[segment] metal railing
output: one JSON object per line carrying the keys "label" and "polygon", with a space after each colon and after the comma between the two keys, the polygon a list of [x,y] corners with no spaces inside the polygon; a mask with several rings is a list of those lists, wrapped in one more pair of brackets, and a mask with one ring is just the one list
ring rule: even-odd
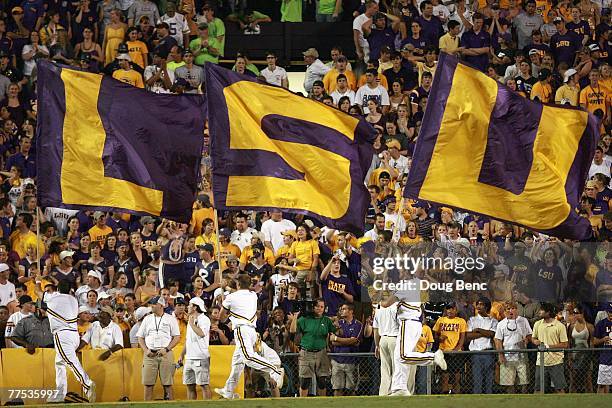
{"label": "metal railing", "polygon": [[[588,393],[597,392],[597,383],[599,363],[599,354],[603,352],[612,353],[612,349],[592,348],[557,349],[535,349],[445,352],[448,369],[444,372],[437,367],[427,366],[416,367],[413,373],[409,374],[408,389],[414,394],[432,394],[453,393],[470,394],[491,393],[495,394],[530,393],[539,392],[550,393],[561,390],[576,393]],[[351,357],[355,362],[355,388],[347,392],[354,395],[379,395],[381,380],[381,361],[372,353],[355,353],[349,354],[329,353],[330,360],[336,357]],[[285,353],[280,355],[286,376],[281,396],[299,396],[298,353]],[[333,395],[334,390],[330,380],[327,386],[327,395]],[[254,384],[259,396],[269,396],[267,390],[262,391]],[[313,383],[310,394],[314,395],[316,388]],[[555,358],[562,363],[550,365]],[[544,360],[544,364],[537,363]]]}

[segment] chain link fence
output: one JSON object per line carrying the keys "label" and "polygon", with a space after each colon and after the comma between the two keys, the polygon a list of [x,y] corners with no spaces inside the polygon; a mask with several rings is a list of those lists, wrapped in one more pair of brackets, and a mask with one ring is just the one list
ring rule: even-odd
{"label": "chain link fence", "polygon": [[[434,366],[418,367],[409,375],[408,388],[412,393],[417,395],[458,393],[465,394],[501,394],[546,392],[551,393],[561,391],[575,393],[590,393],[597,392],[597,386],[600,352],[612,353],[612,351],[603,349],[581,348],[550,351],[534,349],[514,350],[506,350],[502,353],[494,350],[450,352],[445,353],[448,368],[445,372]],[[381,361],[372,353],[337,354],[329,353],[329,358],[350,356],[355,362],[351,371],[354,381],[354,390],[344,390],[344,395],[379,395],[381,380]],[[280,394],[284,397],[299,396],[298,353],[286,353],[281,355],[282,364],[285,371],[285,382]],[[272,392],[264,381],[251,382],[256,376],[250,375],[246,382],[247,396],[258,397],[270,397]],[[334,395],[331,372],[325,394]],[[312,383],[308,395],[316,395],[316,384]],[[540,365],[538,361],[545,361],[545,366]]]}

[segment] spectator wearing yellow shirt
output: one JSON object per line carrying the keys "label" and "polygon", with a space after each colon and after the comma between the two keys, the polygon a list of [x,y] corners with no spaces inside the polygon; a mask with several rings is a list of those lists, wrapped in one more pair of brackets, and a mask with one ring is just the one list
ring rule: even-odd
{"label": "spectator wearing yellow shirt", "polygon": [[26,294],[30,296],[35,303],[39,298],[38,294],[44,292],[47,285],[53,284],[52,281],[41,277],[39,272],[37,263],[33,263],[29,265],[27,273],[26,273],[18,278],[20,283],[24,284],[26,288]]}
{"label": "spectator wearing yellow shirt", "polygon": [[311,282],[319,260],[319,255],[320,253],[318,243],[311,239],[311,234],[309,226],[305,224],[301,224],[296,230],[297,240],[291,245],[290,260],[294,260],[297,271],[297,277],[298,284],[302,285],[306,282]]}
{"label": "spectator wearing yellow shirt", "polygon": [[589,74],[590,85],[584,88],[580,93],[580,106],[592,113],[599,109],[604,113],[604,119],[608,113],[608,108],[610,101],[610,95],[608,95],[604,88],[599,85],[599,72],[596,70],[592,70]]}
{"label": "spectator wearing yellow shirt", "polygon": [[[85,334],[90,327],[93,317],[90,312],[88,306],[82,306],[78,308],[78,313],[77,328],[78,332],[81,337]],[[89,349],[92,347],[86,347]]]}
{"label": "spectator wearing yellow shirt", "polygon": [[570,69],[566,70],[564,74],[564,85],[558,88],[555,95],[555,103],[563,105],[568,103],[572,106],[578,106],[579,97],[580,93],[580,87],[577,82],[576,77],[577,71],[571,67]]}
{"label": "spectator wearing yellow shirt", "polygon": [[[413,395],[415,394],[422,395],[427,393],[427,367],[423,366],[409,365],[408,380],[408,391]],[[422,333],[416,345],[416,352],[422,353],[427,351],[431,351],[434,341],[432,330],[428,325],[424,324],[422,326]]]}
{"label": "spectator wearing yellow shirt", "polygon": [[418,82],[420,87],[422,84],[422,77],[424,72],[430,72],[433,80],[437,65],[436,57],[437,59],[436,51],[435,47],[428,46],[424,51],[425,62],[416,61],[415,64],[417,68],[418,72]]}
{"label": "spectator wearing yellow shirt", "polygon": [[88,232],[90,236],[92,242],[96,242],[100,244],[101,247],[103,247],[107,236],[113,233],[113,229],[106,224],[106,214],[101,211],[97,211],[93,213],[93,217],[95,224],[94,226],[90,228]]}
{"label": "spectator wearing yellow shirt", "polygon": [[[242,272],[246,266],[251,260],[253,257],[253,247],[258,244],[263,244],[262,237],[257,232],[253,232],[251,239],[251,245],[244,247],[244,248],[240,256],[240,262],[239,267]],[[264,255],[264,259],[270,266],[274,266],[275,261],[275,257],[273,251],[269,248],[265,246]]]}
{"label": "spectator wearing yellow shirt", "polygon": [[181,350],[184,348],[186,341],[186,337],[188,321],[189,317],[186,312],[186,302],[184,298],[180,297],[174,299],[174,310],[172,314],[176,319],[178,323],[179,327],[180,335],[180,339],[177,345],[178,349],[176,350]]}
{"label": "spectator wearing yellow shirt", "polygon": [[129,54],[123,53],[125,54],[119,54],[116,58],[118,62],[120,68],[114,72],[112,76],[116,79],[122,82],[127,83],[135,87],[144,88],[144,83],[141,74],[131,68],[130,64],[131,58]]}
{"label": "spectator wearing yellow shirt", "polygon": [[[31,231],[30,229],[33,222],[33,216],[28,213],[23,213],[18,215],[15,224],[15,231],[10,235],[9,240],[11,245],[11,249],[17,253],[21,259],[27,255],[27,247],[32,246],[36,247],[37,243],[37,239],[36,234]],[[44,244],[40,241],[38,241],[39,249],[39,254],[45,254],[45,249]]]}
{"label": "spectator wearing yellow shirt", "polygon": [[444,52],[450,54],[460,54],[464,47],[459,47],[459,34],[461,30],[461,25],[458,21],[454,20],[449,20],[447,26],[449,31],[439,39],[439,46],[440,52]]}
{"label": "spectator wearing yellow shirt", "polygon": [[355,76],[353,72],[347,69],[347,65],[348,61],[346,57],[341,54],[336,62],[336,67],[327,72],[323,78],[323,83],[327,94],[331,94],[336,88],[337,83],[336,80],[339,74],[345,74],[348,84],[349,88],[354,91],[357,89],[356,83],[357,83]]}
{"label": "spectator wearing yellow shirt", "polygon": [[[465,320],[457,316],[457,305],[452,301],[445,306],[445,316],[439,318],[434,325],[433,331],[439,343],[439,348],[444,351],[461,351],[464,343],[467,330],[467,324]],[[464,356],[455,354],[450,354],[445,356],[448,364],[448,370],[442,374],[442,394],[450,393],[448,392],[460,393],[460,379],[464,363]],[[450,374],[454,375],[452,389],[449,385]]]}
{"label": "spectator wearing yellow shirt", "polygon": [[[567,332],[565,325],[556,319],[556,309],[554,305],[549,303],[542,303],[539,315],[542,319],[534,323],[532,338],[532,343],[537,346],[541,345],[546,349],[563,349],[569,347]],[[540,380],[541,370],[540,366],[544,364],[544,372],[545,378],[548,377],[550,382],[557,393],[564,393],[567,386],[564,371],[564,352],[549,352],[545,353],[538,353],[536,364],[535,389],[536,392],[540,391]],[[542,356],[539,354],[544,354],[544,361],[540,361]]]}
{"label": "spectator wearing yellow shirt", "polygon": [[538,77],[538,81],[533,86],[531,91],[530,96],[532,100],[537,100],[542,103],[548,103],[552,102],[552,88],[550,84],[551,78],[552,78],[550,69],[544,68],[539,71]]}
{"label": "spectator wearing yellow shirt", "polygon": [[138,65],[143,69],[150,64],[148,64],[148,49],[146,44],[142,41],[138,39],[139,29],[136,27],[130,27],[127,32],[129,40],[125,43],[128,47],[129,55],[134,63]]}
{"label": "spectator wearing yellow shirt", "polygon": [[217,250],[217,237],[214,231],[214,221],[210,218],[205,218],[202,223],[202,228],[201,228],[203,232],[200,236],[196,237],[195,244],[198,247],[207,244],[211,244],[214,248],[216,254]]}
{"label": "spectator wearing yellow shirt", "polygon": [[422,241],[424,239],[418,235],[418,228],[416,222],[410,220],[407,224],[406,231],[401,236],[399,240],[399,245],[408,245],[415,244]]}
{"label": "spectator wearing yellow shirt", "polygon": [[291,252],[291,247],[294,241],[297,240],[297,235],[296,231],[292,230],[287,230],[280,233],[283,237],[283,245],[278,250],[275,255],[277,259],[281,257],[289,257]]}
{"label": "spectator wearing yellow shirt", "polygon": [[198,195],[193,207],[192,217],[190,223],[189,232],[194,235],[197,236],[201,234],[203,230],[203,221],[207,219],[214,220],[214,210],[211,205],[209,196],[204,193]]}
{"label": "spectator wearing yellow shirt", "polygon": [[231,233],[229,229],[224,228],[219,231],[219,240],[220,248],[219,246],[220,269],[222,271],[227,269],[227,260],[230,255],[234,255],[235,257],[240,258],[241,254],[239,247],[231,243],[230,240]]}

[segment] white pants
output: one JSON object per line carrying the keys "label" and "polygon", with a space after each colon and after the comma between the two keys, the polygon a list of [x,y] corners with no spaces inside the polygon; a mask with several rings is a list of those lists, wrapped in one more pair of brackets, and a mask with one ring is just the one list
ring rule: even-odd
{"label": "white pants", "polygon": [[418,366],[432,365],[434,362],[434,353],[430,352],[426,352],[422,353],[414,351],[417,343],[422,333],[422,323],[419,321],[405,320],[401,320],[399,337],[396,343],[394,354],[394,369],[391,387],[391,392],[400,391],[408,391],[409,368],[411,365]]}
{"label": "white pants", "polygon": [[379,349],[381,369],[381,377],[379,391],[379,395],[384,396],[390,394],[392,376],[394,371],[394,355],[397,337],[381,336],[379,344]]}
{"label": "white pants", "polygon": [[235,388],[244,369],[245,365],[254,369],[267,373],[274,381],[278,383],[280,379],[280,368],[274,364],[277,361],[271,361],[266,358],[261,356],[255,352],[254,347],[257,340],[257,334],[254,327],[243,325],[235,328],[234,333],[236,345],[232,360],[232,369],[224,387],[226,392],[233,393]]}
{"label": "white pants", "polygon": [[84,393],[88,391],[92,383],[77,357],[76,351],[80,343],[80,337],[77,331],[62,330],[54,333],[54,340],[56,355],[55,362],[56,384],[56,388],[58,392],[57,399],[62,399],[66,396],[68,387],[67,382],[67,377],[66,366],[69,366],[76,378],[82,386]]}

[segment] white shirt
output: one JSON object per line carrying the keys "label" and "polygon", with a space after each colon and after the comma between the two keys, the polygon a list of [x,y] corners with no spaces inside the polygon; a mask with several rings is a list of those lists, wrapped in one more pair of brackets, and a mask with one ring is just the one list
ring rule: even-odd
{"label": "white shirt", "polygon": [[248,228],[242,233],[237,230],[233,231],[230,238],[230,243],[237,245],[242,253],[245,247],[251,245],[251,240],[253,233],[257,231],[250,227],[246,227]]}
{"label": "white shirt", "polygon": [[397,227],[395,229],[395,233],[392,239],[395,242],[397,242],[402,232],[406,231],[406,224],[405,219],[401,215],[397,213],[389,214],[386,212],[384,213],[385,221],[385,230],[393,231],[396,223],[397,223]]}
{"label": "white shirt", "polygon": [[82,338],[82,340],[90,345],[94,349],[102,349],[107,350],[118,344],[123,347],[124,345],[122,332],[119,326],[115,323],[111,321],[108,326],[102,328],[99,321],[94,321]]}
{"label": "white shirt", "polygon": [[282,232],[289,230],[295,230],[296,228],[295,224],[289,220],[283,219],[277,222],[271,219],[269,219],[263,223],[261,228],[261,232],[264,236],[264,241],[271,241],[275,254],[284,244],[283,239]]}
{"label": "white shirt", "polygon": [[393,294],[400,300],[397,304],[397,320],[410,320],[414,321],[418,320],[420,321],[422,313],[420,300],[421,296],[420,289],[420,279],[416,278],[404,281],[409,282],[414,286],[410,287],[406,287],[402,290],[397,291]]}
{"label": "white shirt", "polygon": [[[169,90],[163,87],[163,82],[160,78],[160,80],[156,82],[151,86],[147,85],[147,89],[152,92],[157,93],[163,94],[167,94],[171,93]],[[150,65],[145,68],[144,73],[144,77],[145,83],[158,72],[161,68],[155,65]],[[170,81],[173,82],[172,74],[168,69],[168,73]],[[162,72],[162,77],[164,75]]]}
{"label": "white shirt", "polygon": [[53,334],[61,330],[68,330],[77,331],[78,309],[79,308],[77,300],[74,296],[67,294],[62,294],[58,292],[51,293],[44,293],[43,300],[47,305],[47,313],[49,320],[51,330]]}
{"label": "white shirt", "polygon": [[129,335],[130,341],[130,345],[138,344],[138,340],[137,335],[139,329],[141,325],[141,322],[138,322],[134,324],[134,325],[130,330]]}
{"label": "white shirt", "polygon": [[[505,350],[514,350],[524,348],[525,344],[521,344],[527,336],[532,334],[532,330],[527,319],[519,315],[516,319],[512,320],[505,318],[497,324],[495,336],[494,338],[502,341],[504,351]],[[521,356],[519,353],[505,353],[506,360],[511,361],[519,361]]]}
{"label": "white shirt", "polygon": [[284,285],[286,288],[288,284],[292,282],[296,282],[295,278],[290,271],[286,275],[282,275],[277,273],[271,276],[270,280],[274,286],[274,291],[273,308],[277,307],[279,299],[281,289]]}
{"label": "white shirt", "polygon": [[588,176],[589,180],[594,174],[601,173],[609,177],[610,177],[610,163],[605,160],[604,159],[600,165],[598,165],[593,161],[591,165],[589,171]]}
{"label": "white shirt", "polygon": [[[12,336],[12,333],[19,322],[26,317],[30,316],[30,313],[26,314],[22,313],[21,311],[17,311],[10,316],[7,321],[6,325],[5,334],[5,338],[8,338]],[[23,347],[11,342],[11,348],[21,348]]]}
{"label": "white shirt", "polygon": [[375,88],[371,88],[368,84],[365,84],[359,88],[355,96],[355,103],[359,105],[363,108],[365,114],[368,114],[369,112],[367,105],[368,100],[374,99],[379,107],[388,106],[390,105],[389,96],[387,90],[382,86],[378,84]]}
{"label": "white shirt", "polygon": [[396,318],[397,310],[397,302],[387,308],[381,307],[377,309],[373,320],[372,327],[378,330],[380,336],[397,336],[399,333],[399,326]]}
{"label": "white shirt", "polygon": [[447,31],[447,30],[446,21],[447,23],[449,16],[450,18],[450,12],[447,6],[446,6],[442,4],[439,4],[433,7],[433,15],[439,18],[441,21],[445,31]]}
{"label": "white shirt", "polygon": [[186,349],[185,359],[192,360],[200,360],[208,358],[210,356],[209,351],[209,335],[211,324],[209,318],[203,313],[197,317],[195,324],[203,331],[204,335],[203,338],[197,335],[189,323],[187,324],[186,341],[185,345]]}
{"label": "white shirt", "polygon": [[304,83],[303,85],[305,90],[310,93],[312,89],[313,83],[318,80],[322,80],[325,75],[331,69],[325,65],[320,59],[316,59],[312,64],[308,66],[306,70]]}
{"label": "white shirt", "polygon": [[365,22],[370,19],[364,14],[362,14],[358,16],[353,20],[353,30],[355,30],[359,32],[359,37],[358,41],[362,48],[364,48],[364,51],[369,51],[369,45],[363,34],[363,29],[362,27]]}
{"label": "white shirt", "polygon": [[390,158],[389,163],[390,166],[398,171],[399,175],[398,179],[408,172],[408,170],[410,166],[410,162],[408,158],[405,156],[401,155],[396,159]]}
{"label": "white shirt", "polygon": [[154,314],[150,314],[144,318],[137,333],[137,338],[144,338],[147,348],[151,350],[159,350],[168,347],[174,336],[180,336],[180,331],[178,323],[175,317],[165,313],[160,317]]}
{"label": "white shirt", "polygon": [[5,306],[11,302],[16,300],[15,286],[12,282],[8,281],[4,284],[0,284],[0,306]]}
{"label": "white shirt", "polygon": [[288,78],[286,70],[282,67],[276,66],[274,70],[272,71],[267,67],[260,71],[261,75],[266,79],[267,83],[278,86],[282,86],[282,80]]}
{"label": "white shirt", "polygon": [[[485,317],[477,315],[470,317],[467,324],[468,328],[468,331],[473,331],[478,328],[495,332],[498,324],[497,320],[489,316]],[[469,350],[485,350],[494,348],[493,338],[482,337],[477,339],[470,341]]]}
{"label": "white shirt", "polygon": [[79,210],[73,210],[51,207],[46,207],[44,213],[47,219],[52,221],[56,225],[58,235],[64,236],[68,230],[67,225],[69,217],[76,216]]}
{"label": "white shirt", "polygon": [[377,227],[374,227],[366,232],[364,235],[365,238],[369,238],[371,240],[375,242],[377,242],[379,233],[378,235],[376,228]]}
{"label": "white shirt", "polygon": [[222,304],[223,308],[229,312],[231,322],[234,329],[237,327],[244,325],[254,327],[257,319],[257,296],[255,293],[245,289],[241,289],[226,296]]}
{"label": "white shirt", "polygon": [[349,99],[352,106],[355,102],[355,92],[349,88],[343,93],[340,93],[338,89],[337,88],[329,95],[333,98],[334,104],[338,105],[339,100],[346,95]]}
{"label": "white shirt", "polygon": [[169,17],[166,13],[161,17],[160,22],[166,22],[169,26],[169,32],[170,36],[174,37],[180,46],[183,46],[184,42],[184,36],[189,35],[190,31],[189,27],[185,18],[181,13],[175,12],[175,16]]}
{"label": "white shirt", "polygon": [[75,293],[75,296],[77,299],[79,306],[85,306],[87,303],[87,293],[91,290],[95,290],[99,296],[104,290],[101,286],[97,289],[93,289],[87,285],[83,285],[78,288]]}

